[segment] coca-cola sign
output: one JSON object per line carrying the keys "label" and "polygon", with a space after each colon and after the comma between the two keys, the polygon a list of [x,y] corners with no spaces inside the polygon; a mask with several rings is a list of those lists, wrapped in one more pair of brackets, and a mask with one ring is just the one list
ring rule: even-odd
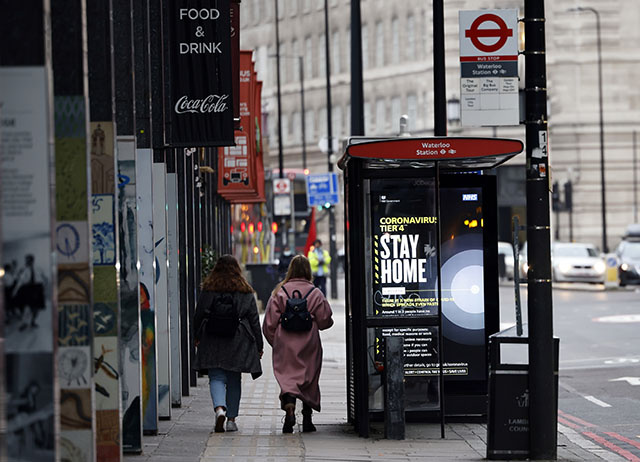
{"label": "coca-cola sign", "polygon": [[167,127],[169,144],[176,147],[195,146],[234,146],[232,69],[231,60],[231,33],[230,0],[170,0],[169,16],[169,40],[170,54],[168,103],[171,108],[169,126]]}
{"label": "coca-cola sign", "polygon": [[186,94],[177,100],[174,109],[177,114],[192,113],[199,113],[204,114],[213,112],[218,113],[222,113],[228,109],[227,101],[230,95],[210,95],[203,99],[190,99]]}

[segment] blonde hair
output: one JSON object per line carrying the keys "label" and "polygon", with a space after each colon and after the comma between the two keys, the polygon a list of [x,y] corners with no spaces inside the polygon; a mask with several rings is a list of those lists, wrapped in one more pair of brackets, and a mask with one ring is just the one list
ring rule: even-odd
{"label": "blonde hair", "polygon": [[300,278],[305,279],[311,282],[312,280],[312,276],[311,267],[308,259],[301,255],[294,256],[289,265],[287,273],[283,281],[280,282],[274,289],[271,296],[275,296],[284,284],[286,284],[290,280],[296,278]]}

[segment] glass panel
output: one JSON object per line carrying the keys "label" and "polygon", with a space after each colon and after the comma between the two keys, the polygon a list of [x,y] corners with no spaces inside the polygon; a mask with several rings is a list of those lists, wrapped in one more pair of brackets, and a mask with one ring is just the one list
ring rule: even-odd
{"label": "glass panel", "polygon": [[403,336],[404,343],[405,410],[410,411],[426,411],[439,409],[440,404],[439,381],[438,332],[438,327],[407,327],[403,328],[368,328],[368,345],[369,407],[370,411],[382,411],[384,407],[384,394],[382,378],[384,373],[384,338],[390,336]]}
{"label": "glass panel", "polygon": [[370,295],[373,299],[367,305],[367,315],[379,317],[396,316],[421,316],[438,314],[437,291],[437,227],[435,196],[435,180],[433,176],[421,178],[390,178],[370,180],[370,232],[367,237],[371,247],[371,258],[369,278],[372,283]]}

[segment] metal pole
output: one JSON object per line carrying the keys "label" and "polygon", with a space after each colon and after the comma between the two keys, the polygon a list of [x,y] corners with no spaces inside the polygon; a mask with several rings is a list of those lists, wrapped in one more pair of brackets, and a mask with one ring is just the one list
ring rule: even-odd
{"label": "metal pole", "polygon": [[541,144],[547,139],[547,108],[544,0],[524,0],[525,50],[526,139],[527,191],[527,225],[529,270],[528,274],[529,376],[530,403],[529,407],[530,437],[530,458],[536,460],[557,459],[557,396],[554,372],[553,325],[551,270],[548,156],[534,157],[532,151],[545,147]]}
{"label": "metal pole", "polygon": [[[329,45],[330,37],[328,6],[328,0],[324,0],[325,26],[325,49],[326,71],[327,118],[328,142],[328,171],[333,173],[333,156],[332,127],[332,110],[331,95],[330,72],[330,49]],[[334,206],[329,207],[329,225],[330,255],[332,259],[330,264],[331,298],[337,298],[337,276],[336,271],[337,267],[336,254],[336,227]]]}
{"label": "metal pole", "polygon": [[598,64],[598,81],[599,103],[600,149],[601,203],[602,225],[602,247],[604,253],[608,253],[607,233],[606,214],[605,179],[604,135],[603,104],[602,69],[601,37],[600,14],[593,8],[589,7],[585,9],[593,12],[596,16],[597,42]]}
{"label": "metal pole", "polygon": [[274,0],[275,10],[275,21],[276,43],[276,59],[277,93],[277,100],[278,122],[277,126],[278,128],[278,154],[279,174],[279,178],[284,178],[283,167],[283,151],[282,134],[281,111],[281,85],[280,62],[280,53],[279,30],[279,23],[278,0]]}
{"label": "metal pole", "polygon": [[360,0],[351,0],[351,93],[351,136],[361,136],[365,135],[364,105],[363,86],[362,44]]}
{"label": "metal pole", "polygon": [[306,170],[307,166],[306,137],[306,125],[305,110],[304,87],[304,58],[302,55],[298,57],[300,70],[300,88],[301,104],[302,146],[302,158],[303,170]]}
{"label": "metal pole", "polygon": [[445,44],[444,21],[444,11],[443,0],[433,0],[433,42],[434,50],[433,54],[434,96],[434,136],[447,136],[446,92]]}
{"label": "metal pole", "polygon": [[638,223],[638,195],[637,166],[637,133],[635,130],[633,133],[633,186],[634,208],[634,223]]}

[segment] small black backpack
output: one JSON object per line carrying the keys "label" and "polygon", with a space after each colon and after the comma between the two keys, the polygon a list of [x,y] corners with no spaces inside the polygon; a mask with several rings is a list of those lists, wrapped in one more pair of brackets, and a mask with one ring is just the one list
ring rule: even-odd
{"label": "small black backpack", "polygon": [[238,329],[239,323],[239,317],[238,310],[235,304],[233,294],[229,293],[222,293],[215,296],[209,308],[209,313],[205,329],[207,335],[218,337],[233,337]]}
{"label": "small black backpack", "polygon": [[286,302],[285,312],[281,316],[280,320],[283,328],[288,331],[295,332],[305,332],[311,330],[313,321],[307,307],[307,296],[316,288],[314,287],[308,291],[306,295],[302,298],[300,290],[294,290],[292,295],[290,295],[284,286],[281,286],[288,298]]}

